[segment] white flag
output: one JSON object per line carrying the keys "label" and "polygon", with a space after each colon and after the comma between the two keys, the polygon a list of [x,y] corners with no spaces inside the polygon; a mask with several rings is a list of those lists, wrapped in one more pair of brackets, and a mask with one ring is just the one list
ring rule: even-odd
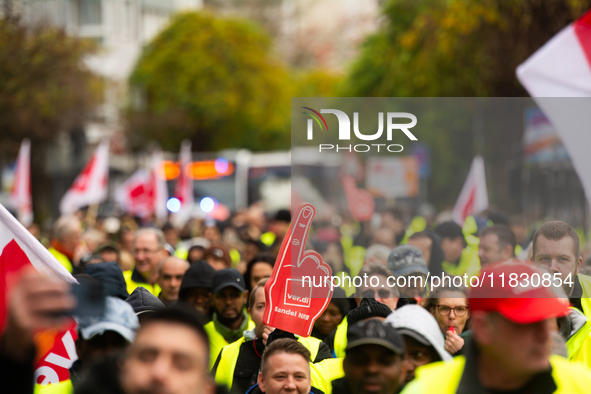
{"label": "white flag", "polygon": [[462,227],[467,216],[480,213],[488,208],[488,200],[484,164],[482,156],[476,156],[473,160],[469,173],[460,193],[459,197],[452,211],[452,219]]}
{"label": "white flag", "polygon": [[157,219],[162,222],[167,221],[168,211],[166,205],[168,198],[168,192],[167,183],[162,165],[163,163],[163,155],[161,150],[158,148],[152,152],[150,171],[152,203],[153,211]]}
{"label": "white flag", "polygon": [[10,196],[10,201],[14,209],[16,209],[18,220],[26,227],[30,226],[33,221],[32,199],[31,192],[31,177],[30,154],[31,143],[29,139],[24,139],[21,145],[16,163],[13,185]]}
{"label": "white flag", "polygon": [[62,199],[60,205],[60,210],[62,215],[67,215],[72,214],[82,207],[99,203],[107,198],[108,182],[108,166],[109,144],[107,141],[100,144],[91,158]]}
{"label": "white flag", "polygon": [[591,157],[588,150],[591,139],[589,128],[591,121],[591,54],[591,12],[587,12],[584,16],[562,30],[517,68],[517,77],[553,125],[567,150],[587,196],[587,200],[591,203]]}
{"label": "white flag", "polygon": [[179,176],[175,185],[175,197],[180,201],[181,205],[179,211],[173,216],[178,226],[184,225],[190,218],[193,210],[194,200],[193,181],[189,174],[190,166],[192,162],[191,144],[190,140],[184,140],[182,143],[179,158]]}

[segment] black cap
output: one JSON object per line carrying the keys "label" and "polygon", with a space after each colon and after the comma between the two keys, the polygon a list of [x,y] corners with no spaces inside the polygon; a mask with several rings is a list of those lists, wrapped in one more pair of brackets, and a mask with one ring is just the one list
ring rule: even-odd
{"label": "black cap", "polygon": [[453,221],[448,221],[442,223],[437,226],[434,230],[441,238],[449,238],[454,239],[461,236],[464,241],[464,245],[466,243],[462,229],[462,227]]}
{"label": "black cap", "polygon": [[216,271],[204,260],[197,260],[188,268],[183,277],[179,293],[179,298],[184,300],[185,293],[191,289],[196,288],[203,288],[211,291],[213,279]]}
{"label": "black cap", "polygon": [[349,324],[354,324],[361,321],[374,317],[382,317],[386,318],[392,311],[388,306],[375,300],[374,296],[369,292],[368,292],[363,295],[363,299],[358,307],[350,311],[347,318]]}
{"label": "black cap", "polygon": [[390,350],[399,355],[404,355],[404,341],[391,324],[374,319],[356,323],[348,328],[347,337],[348,345],[347,343],[346,352],[353,348],[364,345],[377,345],[382,346]]}
{"label": "black cap", "polygon": [[245,292],[245,282],[243,277],[237,269],[228,268],[216,272],[213,278],[212,285],[212,292],[216,294],[223,289],[227,287],[233,287],[239,290],[243,293]]}
{"label": "black cap", "polygon": [[276,214],[274,220],[277,221],[287,222],[287,223],[291,222],[291,214],[289,210],[281,209]]}

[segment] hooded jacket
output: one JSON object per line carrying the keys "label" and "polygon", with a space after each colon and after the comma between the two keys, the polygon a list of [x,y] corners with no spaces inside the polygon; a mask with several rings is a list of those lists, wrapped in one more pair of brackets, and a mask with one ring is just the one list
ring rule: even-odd
{"label": "hooded jacket", "polygon": [[146,312],[165,308],[164,304],[156,297],[152,294],[146,288],[142,287],[137,287],[126,300],[132,307],[136,315]]}
{"label": "hooded jacket", "polygon": [[391,324],[395,329],[410,331],[425,339],[435,350],[439,355],[442,361],[449,362],[454,358],[445,350],[445,342],[438,324],[434,317],[428,311],[422,307],[417,305],[406,305],[401,308],[396,310],[386,318],[386,322]]}

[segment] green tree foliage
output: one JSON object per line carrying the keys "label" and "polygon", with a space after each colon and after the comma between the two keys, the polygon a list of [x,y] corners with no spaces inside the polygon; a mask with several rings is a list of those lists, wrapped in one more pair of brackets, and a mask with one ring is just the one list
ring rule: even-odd
{"label": "green tree foliage", "polygon": [[[469,97],[482,96],[505,97],[527,97],[515,75],[516,67],[569,23],[583,14],[591,5],[590,0],[388,0],[383,7],[383,23],[381,28],[364,42],[360,56],[353,64],[340,92],[341,96],[374,97]],[[492,188],[493,200],[502,205],[509,201],[506,163],[511,160],[515,145],[519,146],[522,130],[521,123],[517,120],[519,127],[486,127],[497,120],[488,118],[484,111],[474,121],[443,129],[441,125],[429,124],[429,131],[418,138],[431,146],[433,171],[429,186],[429,194],[441,207],[453,204],[475,153],[483,153],[490,168],[489,177],[502,191]],[[483,126],[484,144],[474,143],[474,131],[479,121]],[[516,108],[507,116],[519,119],[523,108]]]}
{"label": "green tree foliage", "polygon": [[67,36],[64,31],[44,26],[33,28],[26,28],[13,19],[0,21],[0,145],[10,156],[14,157],[23,138],[30,137],[34,147],[53,138],[59,130],[67,130],[81,125],[89,110],[99,101],[100,83],[82,63],[84,56],[93,53],[95,47],[92,43]]}
{"label": "green tree foliage", "polygon": [[130,137],[134,146],[139,147],[147,140],[157,140],[166,149],[177,150],[182,138],[192,138],[194,149],[205,151],[233,147],[243,147],[253,149],[285,148],[289,146],[289,104],[292,86],[287,68],[271,53],[271,40],[259,27],[244,20],[218,17],[207,13],[184,13],[177,16],[168,27],[146,47],[131,77],[132,86],[140,91],[145,101],[144,107],[130,112]]}

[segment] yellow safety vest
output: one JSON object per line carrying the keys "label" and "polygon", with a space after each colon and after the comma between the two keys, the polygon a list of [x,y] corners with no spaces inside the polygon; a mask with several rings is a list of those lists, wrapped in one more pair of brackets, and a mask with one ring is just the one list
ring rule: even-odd
{"label": "yellow safety vest", "polygon": [[470,244],[465,248],[463,249],[461,257],[457,266],[456,265],[446,261],[442,261],[442,268],[447,274],[455,276],[463,276],[465,272],[469,277],[474,276],[478,276],[481,267],[480,262],[478,255],[478,243],[474,244]]}
{"label": "yellow safety vest", "polygon": [[125,280],[127,286],[127,290],[130,295],[137,287],[143,287],[147,289],[150,293],[156,297],[160,294],[161,290],[160,286],[156,283],[153,285],[143,282],[135,282],[132,278],[133,270],[123,271],[123,276]]}
{"label": "yellow safety vest", "polygon": [[566,342],[569,360],[584,363],[587,367],[591,367],[591,321],[587,320],[585,324]]}
{"label": "yellow safety vest", "polygon": [[345,350],[347,346],[348,340],[347,342],[348,320],[346,316],[338,326],[335,333],[334,340],[333,354],[335,358],[345,358]]}
{"label": "yellow safety vest", "polygon": [[261,235],[260,240],[262,243],[269,247],[273,244],[276,238],[276,236],[274,233],[270,232],[266,232]]}
{"label": "yellow safety vest", "polygon": [[[223,347],[220,354],[220,361],[216,369],[215,378],[216,383],[226,386],[230,391],[232,387],[235,368],[239,355],[241,345],[245,342],[245,338],[244,337],[234,342]],[[321,341],[319,339],[311,337],[299,337],[298,341],[306,347],[311,352],[311,360],[315,360],[318,352]],[[312,383],[313,387],[317,387]]]}
{"label": "yellow safety vest", "polygon": [[414,234],[425,230],[427,226],[427,223],[425,218],[421,216],[414,216],[408,228],[406,229],[405,234],[400,243],[401,244],[407,244],[410,237]]}
{"label": "yellow safety vest", "polygon": [[354,277],[358,275],[361,269],[364,265],[364,261],[366,249],[361,246],[352,246],[349,251],[349,257],[348,259],[349,263],[348,267],[352,277]]}
{"label": "yellow safety vest", "polygon": [[47,250],[58,260],[59,263],[65,267],[68,271],[68,272],[72,273],[73,269],[72,265],[70,261],[66,255],[60,252],[56,249],[52,247]]}
{"label": "yellow safety vest", "polygon": [[[210,348],[210,361],[209,370],[211,371],[219,354],[224,347],[229,343],[216,329],[213,321],[211,321],[204,326],[205,331],[208,335]],[[253,330],[255,326],[254,322],[249,318],[247,330]],[[239,342],[242,338],[234,342]]]}
{"label": "yellow safety vest", "polygon": [[582,288],[583,292],[581,299],[581,305],[584,311],[582,311],[589,321],[591,318],[591,276],[580,274],[577,275]]}
{"label": "yellow safety vest", "polygon": [[41,385],[35,384],[34,390],[34,394],[72,394],[74,391],[73,386],[71,380],[68,379],[57,384]]}
{"label": "yellow safety vest", "polygon": [[[465,356],[457,356],[451,363],[438,362],[421,367],[417,369],[417,376],[402,392],[402,394],[423,394],[427,393],[450,394],[455,394],[459,385],[464,370],[465,362]],[[584,394],[588,393],[591,386],[591,372],[585,367],[577,363],[572,363],[560,356],[555,355],[550,357],[550,362],[552,366],[552,376],[558,389],[553,394]]]}
{"label": "yellow safety vest", "polygon": [[326,394],[332,394],[332,381],[344,377],[343,362],[343,358],[333,358],[331,359],[326,359],[320,362],[310,364],[311,385],[321,390]]}

